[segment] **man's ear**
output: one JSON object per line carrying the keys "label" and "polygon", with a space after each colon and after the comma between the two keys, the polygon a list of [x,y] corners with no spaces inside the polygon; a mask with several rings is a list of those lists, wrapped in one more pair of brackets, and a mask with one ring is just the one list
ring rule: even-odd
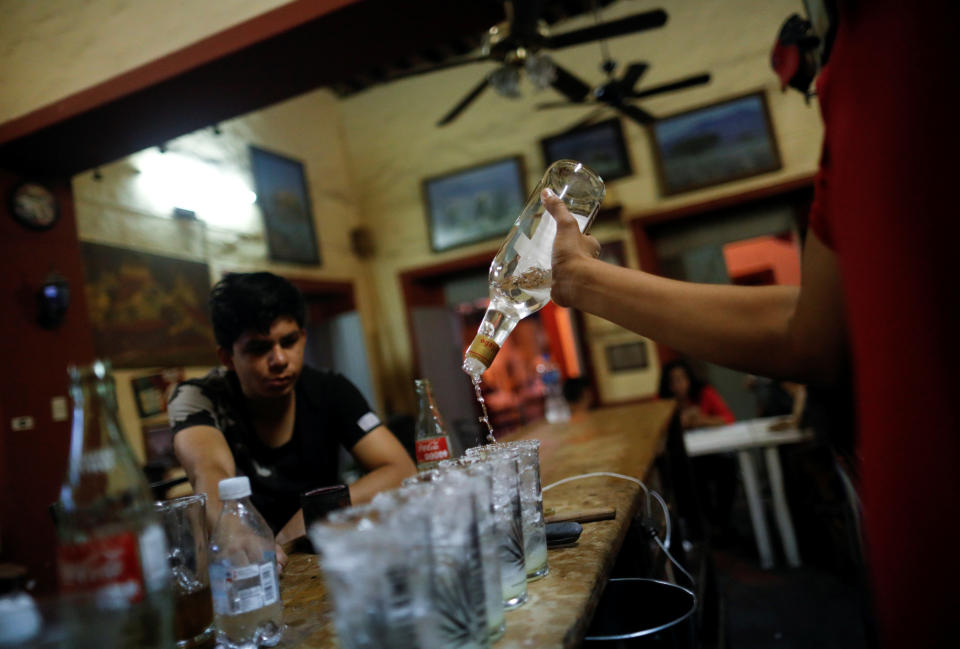
{"label": "man's ear", "polygon": [[217,355],[219,360],[228,370],[235,371],[234,363],[233,362],[232,353],[226,349],[222,347],[217,347]]}

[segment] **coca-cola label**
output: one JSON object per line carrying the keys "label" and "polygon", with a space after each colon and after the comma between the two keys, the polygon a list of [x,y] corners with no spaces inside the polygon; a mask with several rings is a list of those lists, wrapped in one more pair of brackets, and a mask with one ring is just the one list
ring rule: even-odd
{"label": "coca-cola label", "polygon": [[107,537],[96,538],[87,542],[60,546],[57,553],[59,573],[62,591],[66,593],[106,593],[114,600],[119,596],[128,602],[133,603],[141,601],[144,597],[143,578],[138,550],[138,539],[134,533],[129,531]]}
{"label": "coca-cola label", "polygon": [[416,456],[418,464],[425,463],[435,463],[450,457],[447,438],[443,435],[438,437],[416,440],[415,445]]}

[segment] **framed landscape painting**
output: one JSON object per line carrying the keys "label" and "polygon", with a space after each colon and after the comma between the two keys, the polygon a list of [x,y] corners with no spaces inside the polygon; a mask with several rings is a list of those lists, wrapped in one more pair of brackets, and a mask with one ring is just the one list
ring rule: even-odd
{"label": "framed landscape painting", "polygon": [[781,161],[764,93],[758,92],[659,119],[651,127],[654,144],[654,151],[662,194],[672,195],[781,169]]}
{"label": "framed landscape painting", "polygon": [[526,200],[524,168],[521,156],[512,156],[426,179],[421,183],[427,215],[431,248],[437,252],[464,245],[501,236],[509,230],[521,212]]}
{"label": "framed landscape painting", "polygon": [[632,169],[619,118],[613,118],[592,125],[544,138],[541,142],[546,167],[559,159],[568,159],[581,162],[598,174],[607,182],[632,175]]}
{"label": "framed landscape painting", "polygon": [[250,150],[252,171],[256,187],[257,201],[263,213],[269,257],[272,261],[313,265],[318,265],[321,261],[318,249],[311,206],[302,162],[252,146]]}

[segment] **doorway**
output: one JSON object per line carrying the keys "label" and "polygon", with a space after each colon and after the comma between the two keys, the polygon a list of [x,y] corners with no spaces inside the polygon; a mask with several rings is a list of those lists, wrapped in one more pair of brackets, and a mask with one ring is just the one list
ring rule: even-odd
{"label": "doorway", "polygon": [[[644,228],[655,257],[658,275],[694,282],[748,285],[781,284],[799,286],[801,273],[801,238],[812,190],[805,188],[685,215],[681,218],[672,218]],[[757,417],[757,399],[748,387],[748,377],[745,373],[689,358],[695,370],[717,390],[738,419]]]}

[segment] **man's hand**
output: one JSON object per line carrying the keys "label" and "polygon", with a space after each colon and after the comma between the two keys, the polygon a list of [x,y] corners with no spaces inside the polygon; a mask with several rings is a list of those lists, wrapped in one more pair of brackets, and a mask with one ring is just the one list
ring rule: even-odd
{"label": "man's hand", "polygon": [[572,306],[575,300],[583,267],[591,263],[599,256],[601,249],[599,242],[593,237],[581,233],[577,222],[561,199],[552,192],[546,189],[540,194],[547,211],[553,216],[557,224],[557,232],[552,253],[552,275],[553,281],[551,297],[560,307]]}

